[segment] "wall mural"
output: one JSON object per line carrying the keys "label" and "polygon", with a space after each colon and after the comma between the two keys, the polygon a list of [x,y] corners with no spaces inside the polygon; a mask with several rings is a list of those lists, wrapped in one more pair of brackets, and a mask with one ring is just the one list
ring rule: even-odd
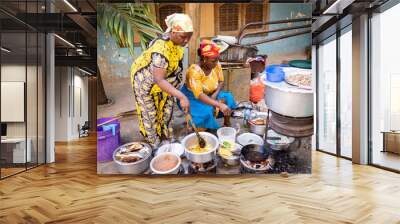
{"label": "wall mural", "polygon": [[[311,140],[313,133],[313,89],[311,77],[310,49],[311,45],[311,5],[297,3],[199,4],[195,3],[177,4],[101,3],[98,7],[98,66],[108,104],[98,105],[98,119],[97,124],[98,138],[97,169],[99,174],[168,175],[221,174],[284,174],[311,173]],[[260,22],[254,27],[245,25],[251,22]],[[279,21],[281,24],[268,24],[268,21]]]}

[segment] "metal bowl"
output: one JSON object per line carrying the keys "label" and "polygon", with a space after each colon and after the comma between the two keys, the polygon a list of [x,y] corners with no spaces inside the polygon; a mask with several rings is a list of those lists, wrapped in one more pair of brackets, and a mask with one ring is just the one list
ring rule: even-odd
{"label": "metal bowl", "polygon": [[221,156],[220,156],[222,161],[223,161],[224,164],[231,166],[236,166],[240,164],[240,156],[236,155],[234,155],[229,157]]}
{"label": "metal bowl", "polygon": [[265,134],[266,126],[266,124],[259,125],[255,124],[250,121],[248,121],[248,123],[250,126],[250,131],[255,134],[262,136]]}
{"label": "metal bowl", "polygon": [[237,137],[237,141],[240,145],[245,146],[251,144],[264,145],[264,141],[263,138],[258,135],[251,133],[243,133]]}
{"label": "metal bowl", "polygon": [[[275,132],[275,131],[271,129],[267,131],[267,139],[266,141],[270,148],[277,151],[281,150],[285,150],[289,148],[289,147],[295,140],[296,139],[292,137],[288,137]],[[268,137],[273,137],[282,138],[278,140],[272,140],[268,139]]]}
{"label": "metal bowl", "polygon": [[182,145],[184,146],[186,158],[191,161],[197,163],[205,163],[214,160],[216,156],[216,151],[219,145],[219,142],[217,137],[210,133],[206,132],[199,132],[200,136],[204,138],[206,142],[211,148],[207,152],[199,153],[193,152],[189,150],[189,148],[197,144],[198,144],[198,140],[196,134],[194,133],[187,135],[182,141]]}
{"label": "metal bowl", "polygon": [[123,145],[117,148],[113,153],[113,159],[117,166],[118,171],[123,174],[141,174],[149,168],[149,166],[152,156],[152,149],[149,144],[144,143],[140,143],[145,146],[144,147],[138,151],[146,155],[140,160],[132,163],[128,163],[122,162],[120,161],[115,158],[117,153],[118,152],[122,149],[129,146],[133,144],[135,142],[131,142]]}
{"label": "metal bowl", "polygon": [[[150,167],[152,172],[155,174],[177,174],[179,171],[181,164],[181,160],[180,156],[173,152],[165,152],[160,154],[159,154],[152,159],[150,163]],[[164,171],[160,171],[156,169],[154,164],[158,162],[162,162],[167,156],[173,157],[176,159],[177,163],[172,169]]]}
{"label": "metal bowl", "polygon": [[223,155],[219,154],[224,164],[231,166],[236,166],[240,164],[240,155],[242,147],[241,145],[236,143],[235,146],[235,147],[232,151],[233,155],[228,157]]}

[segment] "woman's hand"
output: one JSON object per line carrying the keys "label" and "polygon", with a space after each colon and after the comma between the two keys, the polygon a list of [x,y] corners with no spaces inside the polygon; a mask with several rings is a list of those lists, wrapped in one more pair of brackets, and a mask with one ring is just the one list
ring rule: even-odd
{"label": "woman's hand", "polygon": [[215,91],[211,96],[212,99],[215,100],[217,99],[217,93]]}
{"label": "woman's hand", "polygon": [[182,94],[182,96],[180,96],[179,101],[180,101],[180,105],[184,112],[187,114],[189,113],[190,105],[190,103],[187,97],[186,96]]}
{"label": "woman's hand", "polygon": [[227,105],[223,103],[220,103],[218,107],[220,110],[224,115],[225,116],[230,116],[231,112],[231,111]]}

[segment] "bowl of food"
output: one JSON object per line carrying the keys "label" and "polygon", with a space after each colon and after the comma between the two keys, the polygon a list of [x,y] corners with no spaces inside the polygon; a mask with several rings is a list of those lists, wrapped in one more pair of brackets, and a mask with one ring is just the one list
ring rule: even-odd
{"label": "bowl of food", "polygon": [[186,158],[192,162],[199,163],[205,163],[211,161],[215,159],[216,153],[217,147],[218,149],[219,143],[218,138],[212,134],[207,132],[199,132],[200,136],[206,141],[206,145],[203,149],[199,146],[198,139],[195,133],[192,133],[188,135],[182,140],[182,144],[185,150],[185,154]]}
{"label": "bowl of food", "polygon": [[250,131],[255,134],[262,136],[265,134],[266,126],[266,118],[257,118],[253,119],[248,121],[248,122],[250,126]]}
{"label": "bowl of food", "polygon": [[285,76],[285,80],[288,84],[302,88],[311,90],[312,88],[312,76],[311,72],[307,72],[303,73],[289,73]]}
{"label": "bowl of food", "polygon": [[150,167],[151,171],[155,174],[177,174],[179,171],[181,163],[181,158],[176,153],[172,152],[165,152],[160,154],[159,154],[152,159],[150,163]]}
{"label": "bowl of food", "polygon": [[113,153],[113,161],[117,164],[117,168],[120,173],[127,174],[139,174],[143,173],[147,169],[148,169],[151,158],[152,152],[152,148],[148,144],[140,142],[132,142],[123,145],[117,148]]}
{"label": "bowl of food", "polygon": [[240,153],[242,146],[236,143],[224,142],[220,145],[220,147],[218,153],[222,160],[224,164],[231,166],[234,166],[239,165],[240,161]]}

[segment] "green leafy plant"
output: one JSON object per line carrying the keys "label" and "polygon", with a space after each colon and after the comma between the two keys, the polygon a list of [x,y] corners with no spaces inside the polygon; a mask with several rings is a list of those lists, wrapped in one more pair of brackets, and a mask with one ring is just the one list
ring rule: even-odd
{"label": "green leafy plant", "polygon": [[145,49],[148,45],[150,41],[157,37],[158,34],[162,33],[162,30],[160,26],[156,21],[156,17],[151,10],[150,5],[141,3],[125,3],[111,4],[104,3],[98,4],[97,11],[97,24],[98,28],[111,35],[116,41],[119,46],[124,48],[128,48],[131,55],[134,55],[134,35],[137,34],[142,49]]}

